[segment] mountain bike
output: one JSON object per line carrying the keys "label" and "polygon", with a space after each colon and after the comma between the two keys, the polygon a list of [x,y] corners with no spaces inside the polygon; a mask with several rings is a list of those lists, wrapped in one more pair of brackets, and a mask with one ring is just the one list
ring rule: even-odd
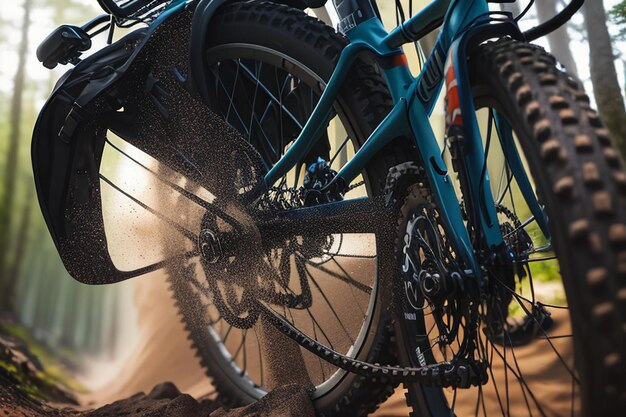
{"label": "mountain bike", "polygon": [[[338,31],[303,11],[326,2],[290,0],[283,4],[266,2],[99,0],[106,13],[81,27],[61,26],[38,48],[38,58],[48,67],[69,63],[76,65],[56,85],[35,126],[32,156],[39,203],[62,260],[73,278],[89,284],[110,283],[160,270],[165,271],[191,342],[224,404],[234,407],[255,401],[280,384],[296,383],[308,387],[319,416],[354,416],[370,414],[402,382],[415,416],[482,415],[611,415],[624,409],[626,394],[623,360],[626,286],[626,173],[608,132],[580,85],[550,54],[530,42],[562,26],[584,3],[573,0],[554,18],[524,33],[518,27],[519,15],[490,10],[487,0],[437,0],[404,19],[390,33],[384,29],[376,2],[360,0],[335,1]],[[422,64],[418,75],[411,74],[403,48],[436,30],[440,32],[429,56],[416,44]],[[110,45],[81,60],[94,35],[108,31]],[[115,27],[143,26],[112,43]],[[433,116],[439,96],[445,100],[442,127]]]}

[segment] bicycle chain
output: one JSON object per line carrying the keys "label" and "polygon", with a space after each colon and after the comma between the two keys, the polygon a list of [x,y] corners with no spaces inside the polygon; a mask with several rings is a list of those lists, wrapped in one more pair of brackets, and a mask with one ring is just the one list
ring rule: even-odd
{"label": "bicycle chain", "polygon": [[[385,378],[394,383],[401,383],[416,382],[430,386],[467,388],[485,383],[487,376],[485,363],[458,358],[453,360],[416,368],[385,365],[367,362],[348,357],[314,340],[296,328],[284,318],[265,305],[258,303],[259,311],[275,328],[307,350],[331,364],[341,369],[369,378]],[[421,170],[413,163],[405,163],[390,169],[385,186],[385,190],[388,205],[396,203],[398,190],[403,184],[402,179],[408,175],[418,177]],[[349,190],[361,186],[362,182],[351,186]],[[295,191],[287,189],[292,195]]]}
{"label": "bicycle chain", "polygon": [[507,232],[510,236],[507,243],[510,248],[516,250],[515,254],[519,256],[519,251],[522,246],[526,244],[525,253],[533,248],[532,240],[528,234],[524,229],[522,224],[517,215],[508,208],[500,204],[496,206],[496,212],[504,215],[513,225],[512,230]]}
{"label": "bicycle chain", "polygon": [[341,369],[369,378],[386,377],[391,383],[412,382],[417,382],[428,386],[468,388],[475,385],[484,384],[486,380],[486,367],[484,363],[462,360],[457,360],[450,362],[443,362],[416,368],[375,364],[351,358],[335,351],[312,339],[289,323],[286,319],[264,305],[259,305],[260,312],[275,328],[307,350],[331,364]]}
{"label": "bicycle chain", "polygon": [[505,217],[512,222],[515,228],[519,228],[522,224],[518,217],[509,209],[501,204],[496,205],[496,212],[504,214]]}

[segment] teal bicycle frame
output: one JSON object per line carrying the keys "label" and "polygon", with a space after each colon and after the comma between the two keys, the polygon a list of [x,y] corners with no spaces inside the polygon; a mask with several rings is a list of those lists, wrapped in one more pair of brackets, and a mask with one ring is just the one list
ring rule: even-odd
{"label": "teal bicycle frame", "polygon": [[[265,177],[265,186],[270,186],[292,169],[313,146],[328,123],[333,104],[357,56],[366,51],[374,54],[382,61],[393,62],[384,72],[394,103],[393,108],[354,156],[339,171],[336,180],[348,185],[359,175],[370,160],[381,148],[400,136],[414,139],[419,156],[441,216],[456,249],[468,268],[479,271],[471,239],[461,212],[459,201],[429,119],[446,77],[449,88],[457,84],[463,122],[462,129],[466,144],[464,162],[468,172],[470,195],[464,198],[487,209],[480,211],[480,227],[486,248],[502,248],[503,238],[497,220],[494,201],[489,184],[489,176],[484,172],[485,156],[475,111],[466,64],[469,42],[507,35],[517,38],[521,35],[515,22],[509,17],[505,19],[493,19],[486,0],[435,0],[427,7],[390,33],[385,30],[380,19],[375,16],[356,25],[345,33],[350,42],[341,55],[334,71],[309,119],[297,139]],[[512,173],[519,185],[531,211],[545,235],[549,236],[546,219],[534,193],[514,143],[511,128],[496,114],[496,127]],[[428,32],[428,26],[444,17],[442,29],[432,53],[418,76],[414,78],[410,72],[398,43],[407,43],[416,39],[407,38],[408,27],[415,33]]]}

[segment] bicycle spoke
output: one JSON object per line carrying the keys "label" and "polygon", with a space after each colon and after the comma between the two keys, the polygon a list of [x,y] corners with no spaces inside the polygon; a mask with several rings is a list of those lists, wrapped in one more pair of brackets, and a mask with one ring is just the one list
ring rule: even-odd
{"label": "bicycle spoke", "polygon": [[507,179],[505,188],[502,191],[499,195],[496,200],[496,204],[498,205],[502,204],[502,202],[506,196],[510,189],[512,183],[513,177],[513,175],[507,163],[506,165],[505,163],[506,169]]}
{"label": "bicycle spoke", "polygon": [[[252,102],[246,94],[247,104],[251,107],[250,116],[250,122],[247,129],[242,117],[236,109],[235,110],[236,115],[240,122],[245,134],[250,142],[252,139],[252,126],[254,121],[259,128],[264,140],[264,150],[271,152],[271,160],[278,160],[280,156],[280,152],[276,150],[272,142],[266,133],[261,122],[256,115],[255,108],[257,90],[259,86],[265,91],[265,87],[257,78],[253,77],[253,78],[257,83],[255,87],[254,96]],[[250,70],[238,60],[237,65],[238,68],[244,68],[244,72],[250,72]],[[232,100],[234,96],[234,89],[230,96],[227,89],[221,84],[227,96]],[[271,100],[268,104],[268,109],[271,104]],[[226,116],[226,120],[228,120],[228,116]],[[265,115],[264,111],[263,118]]]}
{"label": "bicycle spoke", "polygon": [[264,371],[263,360],[262,351],[260,347],[261,343],[255,326],[253,329],[257,343],[257,346],[259,346],[258,352],[259,360],[260,386],[261,387],[265,386]]}
{"label": "bicycle spoke", "polygon": [[535,221],[535,217],[531,216],[530,218],[524,221],[521,225],[517,227],[513,230],[504,235],[503,238],[505,239],[517,233],[526,227],[534,221]]}
{"label": "bicycle spoke", "polygon": [[[357,301],[359,297],[356,296],[354,286],[352,285],[348,285],[348,287],[351,293],[352,297]],[[365,317],[367,316],[367,313],[364,311],[359,302],[355,302],[362,316]],[[347,273],[339,263],[333,258],[332,257],[332,261],[347,275]],[[370,293],[365,293],[368,294]]]}
{"label": "bicycle spoke", "polygon": [[372,288],[368,286],[357,281],[350,277],[348,273],[340,267],[342,270],[343,274],[340,274],[321,266],[307,260],[306,259],[306,264],[311,266],[321,271],[322,272],[340,280],[362,291],[367,294],[371,294]]}
{"label": "bicycle spoke", "polygon": [[[508,342],[511,346],[510,350],[517,372],[516,376],[521,389],[524,400],[530,416],[532,416],[532,412],[524,388],[525,386],[526,388],[533,399],[535,398],[534,394],[528,385],[524,377],[521,369],[517,360],[515,353],[515,349],[511,340],[510,335],[508,331],[505,326],[505,332]],[[500,311],[498,311],[503,324],[505,319]],[[537,405],[542,415],[544,415],[543,411],[537,401]],[[505,356],[506,354],[506,340],[505,342]]]}
{"label": "bicycle spoke", "polygon": [[[523,300],[532,305],[534,305],[533,302],[521,296],[509,288],[505,285],[501,283],[502,287],[508,290],[515,299],[526,315],[532,319],[540,330],[543,335],[542,340],[546,340],[548,342],[558,358],[569,374],[575,379],[578,384],[580,384],[580,382],[563,358],[554,345],[551,340],[566,337],[568,337],[568,335],[557,337],[550,337],[543,328],[532,313],[521,301]],[[561,308],[565,309],[567,307],[552,306],[552,308]],[[544,306],[543,302],[541,305]]]}
{"label": "bicycle spoke", "polygon": [[245,341],[247,334],[248,329],[243,329],[242,333],[242,340],[239,345],[234,354],[232,355],[231,362],[235,362],[239,354],[242,350],[244,345],[245,345]]}
{"label": "bicycle spoke", "polygon": [[579,385],[581,383],[567,364],[562,356],[558,351],[552,342],[551,338],[547,334],[535,317],[519,300],[516,293],[512,294],[518,301],[518,303],[527,315],[529,317],[533,320],[545,337],[543,340],[546,340],[550,345],[552,349],[569,374],[574,378]]}
{"label": "bicycle spoke", "polygon": [[[139,166],[157,178],[162,183],[168,186],[181,195],[199,206],[221,218],[235,228],[240,229],[240,223],[218,207],[215,200],[208,201],[192,193],[186,189],[171,181],[156,172],[129,155],[114,144],[107,140],[107,143],[120,153]],[[102,173],[99,177],[103,178]]]}
{"label": "bicycle spoke", "polygon": [[338,148],[335,153],[331,158],[329,162],[329,165],[333,166],[332,165],[336,158],[338,157],[349,141],[350,140],[350,136],[348,135],[342,142]]}
{"label": "bicycle spoke", "polygon": [[[260,82],[258,78],[258,75],[262,66],[262,62],[257,66],[258,61],[255,61],[255,63],[257,74],[255,78],[256,82],[254,90],[252,102],[251,107],[252,110],[250,114],[250,120],[249,125],[248,132],[251,132],[252,128],[252,124],[253,122],[256,118],[255,107],[259,84]],[[250,142],[251,138],[249,135],[248,139]]]}
{"label": "bicycle spoke", "polygon": [[453,416],[456,414],[454,413],[457,397],[457,390],[456,386],[453,390],[453,397],[451,407],[451,416]]}
{"label": "bicycle spoke", "polygon": [[233,83],[233,88],[231,94],[229,98],[228,108],[225,120],[229,120],[229,118],[230,112],[233,107],[234,102],[233,98],[234,96],[235,90],[238,84],[237,82],[239,74],[239,66],[238,64],[235,75],[235,79]]}
{"label": "bicycle spoke", "polygon": [[558,335],[556,336],[548,336],[536,337],[539,339],[548,339],[552,340],[564,338],[573,338],[573,335]]}
{"label": "bicycle spoke", "polygon": [[300,263],[302,264],[309,278],[320,293],[322,297],[328,306],[331,311],[333,315],[340,325],[352,344],[354,344],[354,340],[340,318],[332,304],[320,286],[317,281],[310,272],[306,269],[306,265],[304,263]]}
{"label": "bicycle spoke", "polygon": [[[233,86],[233,90],[231,94],[229,94],[229,91],[223,83],[221,78],[218,72],[216,75],[215,70],[211,69],[219,85],[222,89],[227,97],[229,101],[229,107],[225,115],[223,115],[226,122],[230,121],[230,111],[232,107],[232,103],[234,103],[234,89],[236,86],[236,79]],[[244,130],[246,126],[242,116],[241,116],[235,107],[234,112]],[[249,137],[249,132],[245,131],[245,135]],[[238,71],[236,74],[238,75]]]}
{"label": "bicycle spoke", "polygon": [[[231,331],[232,331],[233,327],[232,325],[229,325],[228,329],[222,338],[222,343],[225,345],[229,336]],[[221,317],[220,318],[221,320]]]}
{"label": "bicycle spoke", "polygon": [[122,271],[121,275],[128,278],[135,277],[159,270],[160,269],[176,266],[183,260],[187,260],[196,257],[200,255],[198,250],[194,249],[177,255],[172,256],[161,261],[157,262],[151,264],[134,270],[128,271]]}
{"label": "bicycle spoke", "polygon": [[561,306],[542,302],[540,303],[535,302],[530,299],[526,298],[510,289],[510,288],[500,281],[498,283],[506,290],[513,294],[516,299],[522,300],[529,304],[533,305],[537,304],[541,304],[542,307],[557,309],[569,310],[569,306]]}
{"label": "bicycle spoke", "polygon": [[[515,376],[520,383],[526,384],[525,380],[519,376],[509,363],[506,360],[505,354],[504,356],[495,345],[492,341],[490,343],[494,350],[503,361],[505,367],[507,371],[507,373],[510,372]],[[538,400],[534,396],[530,390],[529,393],[531,398],[537,407],[541,409]],[[509,410],[506,415],[510,415],[510,401],[508,395],[508,387],[507,389],[507,409]],[[541,410],[542,416],[547,416]],[[506,347],[505,350],[506,352]]]}
{"label": "bicycle spoke", "polygon": [[326,255],[333,257],[345,258],[364,259],[375,259],[378,257],[375,255],[356,255],[352,254],[332,253],[326,253]]}
{"label": "bicycle spoke", "polygon": [[522,260],[518,260],[512,261],[515,263],[524,264],[536,262],[541,262],[559,259],[555,256],[551,256],[553,257],[533,258]]}
{"label": "bicycle spoke", "polygon": [[[320,359],[322,358],[318,358],[317,357],[320,368],[320,370],[322,374],[322,378],[326,379],[325,378],[325,373],[322,360]],[[313,334],[314,340],[319,340],[317,334],[316,328],[314,323],[311,319],[311,323],[313,324]]]}
{"label": "bicycle spoke", "polygon": [[[495,390],[497,400],[502,413],[502,416],[505,417],[505,412],[504,408],[498,387],[496,380],[494,376],[492,367],[493,361],[493,349],[490,358],[487,352],[487,347],[484,343],[480,343],[483,349],[484,355],[487,360],[488,366],[488,371],[490,375],[490,380],[494,387],[494,392]],[[482,341],[482,337],[479,331],[479,341]]]}
{"label": "bicycle spoke", "polygon": [[[282,103],[282,99],[277,99],[263,83],[244,65],[240,64],[245,74],[257,84],[261,89],[261,90],[267,94],[271,101],[278,105],[283,113],[284,112],[301,130],[303,126],[299,121]],[[282,97],[282,90],[280,96],[278,97]],[[283,89],[285,84],[284,83],[282,87]]]}
{"label": "bicycle spoke", "polygon": [[313,322],[315,328],[316,325],[317,327],[328,344],[329,347],[333,350],[335,350],[333,344],[328,336],[321,326],[319,322],[315,319],[314,315],[311,313],[310,308],[306,308],[305,310]]}
{"label": "bicycle spoke", "polygon": [[198,236],[171,220],[161,213],[145,204],[133,196],[123,190],[106,177],[100,173],[99,178],[111,187],[122,194],[126,197],[145,210],[154,215],[169,226],[173,228],[185,237],[191,241],[195,243],[198,241]]}

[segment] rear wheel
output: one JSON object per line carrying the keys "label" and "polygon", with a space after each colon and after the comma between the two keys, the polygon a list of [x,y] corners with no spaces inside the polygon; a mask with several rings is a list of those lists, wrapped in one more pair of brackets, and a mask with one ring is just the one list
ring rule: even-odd
{"label": "rear wheel", "polygon": [[[212,108],[247,139],[260,155],[267,169],[275,163],[298,135],[313,109],[346,41],[323,23],[296,10],[270,3],[247,2],[227,5],[218,12],[211,23],[206,58]],[[260,319],[253,326],[243,312],[243,301],[231,303],[237,290],[236,281],[254,278],[247,268],[225,267],[223,276],[242,278],[212,279],[207,269],[181,268],[170,273],[173,291],[187,329],[208,375],[213,378],[221,400],[233,407],[254,401],[279,384],[294,382],[315,387],[312,397],[319,415],[367,415],[394,389],[384,378],[366,378],[341,371],[294,344]],[[390,353],[385,346],[389,334],[388,317],[378,291],[378,277],[393,270],[391,238],[378,232],[359,234],[335,233],[320,237],[313,230],[293,230],[293,237],[279,247],[265,248],[265,259],[283,278],[275,280],[284,300],[296,300],[274,308],[298,328],[320,343],[361,360],[388,362]],[[383,81],[373,66],[360,60],[353,68],[349,81],[335,104],[328,129],[304,161],[275,184],[258,209],[265,212],[292,210],[307,204],[297,190],[303,185],[305,168],[322,157],[335,171],[359,148],[389,109],[391,101]],[[389,167],[404,161],[412,151],[398,140],[393,147],[382,151],[357,181],[359,185],[346,194],[345,199],[380,196]],[[218,228],[214,219],[207,219],[207,224]]]}
{"label": "rear wheel", "polygon": [[[439,215],[426,186],[413,188],[405,201],[398,233],[400,264],[405,266],[395,300],[400,308],[397,323],[401,362],[412,365],[456,359],[470,333],[477,359],[483,359],[489,381],[484,385],[467,389],[438,389],[409,384],[408,400],[416,416],[471,415],[563,415],[612,415],[623,408],[626,390],[623,362],[625,353],[623,331],[626,296],[626,173],[607,133],[577,82],[558,69],[555,60],[540,48],[506,39],[480,46],[470,60],[474,97],[487,159],[485,169],[496,204],[497,220],[507,245],[499,259],[480,255],[498,251],[476,248],[489,283],[478,303],[459,290],[434,298],[429,286],[436,274],[462,269],[439,221]],[[528,174],[533,196],[523,195],[523,181],[514,175],[512,149],[516,150]],[[534,198],[544,207],[549,233],[541,229],[528,204]],[[464,203],[468,219],[476,214]],[[505,139],[508,125],[512,130],[512,138]]]}

